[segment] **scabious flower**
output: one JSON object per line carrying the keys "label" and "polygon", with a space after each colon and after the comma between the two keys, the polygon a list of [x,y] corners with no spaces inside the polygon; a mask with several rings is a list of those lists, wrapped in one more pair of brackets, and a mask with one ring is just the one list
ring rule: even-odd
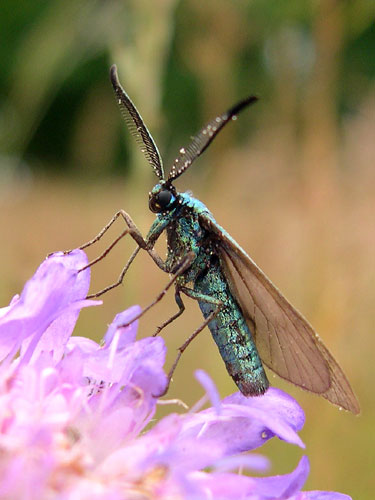
{"label": "scabious flower", "polygon": [[346,495],[330,492],[300,492],[309,471],[308,457],[302,458],[294,471],[287,475],[268,477],[252,477],[235,472],[244,469],[265,472],[269,462],[262,456],[248,453],[275,436],[292,444],[304,446],[297,433],[304,424],[304,412],[292,398],[280,390],[271,387],[263,397],[246,398],[237,392],[221,401],[213,382],[201,371],[196,374],[213,406],[203,410],[202,401],[184,414],[172,413],[151,425],[159,395],[166,388],[167,379],[163,367],[166,349],[162,338],[146,338],[136,341],[137,321],[125,326],[141,309],[135,306],[117,315],[107,330],[102,346],[86,338],[71,336],[81,308],[101,304],[86,298],[90,279],[89,269],[79,272],[87,263],[86,255],[77,249],[68,255],[57,253],[45,260],[19,296],[14,297],[9,306],[0,310],[0,499],[50,500],[237,499],[261,500],[266,499],[292,499],[339,500],[350,499]]}

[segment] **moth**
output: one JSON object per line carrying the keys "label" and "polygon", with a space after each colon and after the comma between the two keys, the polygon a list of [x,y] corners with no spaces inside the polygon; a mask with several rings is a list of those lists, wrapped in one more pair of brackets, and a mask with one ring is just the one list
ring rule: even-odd
{"label": "moth", "polygon": [[[120,215],[125,219],[129,232],[138,245],[115,286],[122,280],[129,266],[140,248],[147,250],[158,266],[172,276],[172,280],[156,301],[160,298],[173,282],[178,312],[162,325],[158,331],[181,315],[184,311],[183,294],[197,301],[205,319],[204,323],[189,338],[181,348],[170,373],[171,377],[180,356],[190,342],[207,325],[217,345],[228,372],[243,394],[250,397],[263,394],[270,385],[263,366],[269,368],[282,378],[308,391],[324,397],[331,402],[356,414],[360,411],[358,402],[342,370],[307,320],[297,311],[225,229],[218,224],[206,206],[187,192],[179,192],[173,184],[205,150],[227,123],[235,119],[239,113],[255,102],[257,98],[253,96],[248,97],[212,120],[197,133],[186,148],[181,148],[167,176],[165,176],[161,157],[155,142],[135,106],[119,82],[116,66],[112,66],[110,76],[117,100],[128,127],[158,179],[157,183],[149,194],[149,209],[157,215],[145,239],[141,234],[129,215],[121,210],[100,234]],[[167,236],[167,257],[165,261],[158,257],[154,249],[155,243],[164,231]]]}

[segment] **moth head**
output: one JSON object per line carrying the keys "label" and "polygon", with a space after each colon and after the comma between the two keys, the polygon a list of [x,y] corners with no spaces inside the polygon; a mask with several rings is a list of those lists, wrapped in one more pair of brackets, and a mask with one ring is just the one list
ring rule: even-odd
{"label": "moth head", "polygon": [[149,195],[149,207],[152,212],[157,213],[163,213],[171,211],[177,204],[177,193],[175,189],[171,184],[166,182],[161,183],[156,185],[152,190]]}

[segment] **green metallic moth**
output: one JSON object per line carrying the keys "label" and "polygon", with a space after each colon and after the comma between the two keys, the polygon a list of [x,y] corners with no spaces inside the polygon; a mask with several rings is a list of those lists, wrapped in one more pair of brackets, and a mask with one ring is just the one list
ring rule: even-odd
{"label": "green metallic moth", "polygon": [[[250,96],[208,123],[192,140],[186,148],[181,148],[168,176],[165,177],[161,156],[153,139],[136,108],[122,87],[118,79],[116,66],[112,66],[110,76],[117,100],[129,129],[158,178],[158,182],[149,194],[149,209],[157,215],[145,240],[129,215],[123,210],[119,211],[97,237],[83,247],[99,239],[113,222],[121,215],[127,225],[127,231],[138,244],[117,282],[104,290],[105,291],[121,283],[128,268],[141,247],[147,251],[161,269],[172,276],[170,283],[151,305],[160,300],[168,288],[173,284],[175,288],[175,297],[179,311],[158,328],[157,333],[183,313],[184,305],[181,295],[185,295],[197,301],[205,319],[204,323],[194,332],[180,348],[178,355],[169,375],[170,380],[182,352],[207,324],[210,330],[230,375],[244,396],[255,396],[263,394],[270,385],[264,369],[264,365],[284,379],[306,390],[324,397],[332,403],[357,414],[360,410],[358,402],[342,370],[307,320],[295,309],[240,246],[216,221],[206,206],[188,193],[178,192],[173,183],[209,145],[221,129],[244,109],[256,101],[256,97]],[[158,256],[153,248],[156,241],[165,230],[167,235],[168,251],[165,262]]]}

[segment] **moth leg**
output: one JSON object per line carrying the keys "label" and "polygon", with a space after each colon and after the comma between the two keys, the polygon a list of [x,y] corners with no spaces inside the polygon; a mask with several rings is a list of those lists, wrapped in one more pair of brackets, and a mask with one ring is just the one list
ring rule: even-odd
{"label": "moth leg", "polygon": [[[117,281],[97,292],[96,293],[87,295],[86,299],[96,298],[102,295],[110,290],[115,288],[121,284],[122,284],[125,275],[140,249],[139,245],[133,252],[126,264],[122,270]],[[105,254],[105,252],[99,257],[90,263],[80,270],[81,271],[88,267],[102,258],[107,254],[109,250]],[[117,241],[115,241],[112,248],[114,245]]]}
{"label": "moth leg", "polygon": [[[129,258],[126,264],[123,268],[121,272],[117,281],[111,284],[99,291],[93,294],[89,294],[86,298],[96,298],[113,289],[122,284],[126,273],[137,255],[141,248],[140,246],[137,246]],[[119,237],[114,240],[110,246],[98,257],[79,270],[80,272],[93,265],[103,259],[118,242],[125,234],[128,234],[128,230],[125,230]],[[167,273],[164,263],[154,250],[148,251],[148,252],[156,263],[156,259],[160,260],[161,264],[157,266]]]}
{"label": "moth leg", "polygon": [[[99,291],[93,294],[89,294],[86,298],[97,298],[110,290],[115,288],[121,284],[127,271],[141,248],[147,251],[159,268],[165,272],[168,272],[166,265],[159,255],[157,253],[144,238],[130,216],[123,210],[119,210],[97,235],[92,239],[79,247],[80,249],[84,249],[92,245],[101,239],[104,235],[117,219],[121,216],[124,220],[128,227],[96,258],[78,271],[80,272],[88,268],[101,261],[114,247],[122,238],[128,234],[135,240],[138,245],[123,268],[117,281],[111,284]],[[71,250],[63,252],[67,255]]]}
{"label": "moth leg", "polygon": [[179,361],[183,353],[191,342],[196,338],[203,329],[207,326],[210,321],[214,319],[219,312],[222,307],[218,307],[217,309],[210,313],[210,315],[206,319],[190,336],[178,349],[178,353],[176,358],[168,374],[167,383],[165,390],[160,394],[153,396],[158,398],[164,396],[168,392],[172,377]]}
{"label": "moth leg", "polygon": [[186,287],[180,287],[180,291],[184,293],[186,295],[194,300],[211,304],[217,305],[219,309],[220,310],[223,305],[221,301],[212,297],[208,295],[202,294],[190,288]]}
{"label": "moth leg", "polygon": [[185,287],[178,286],[178,289],[176,286],[175,300],[180,310],[174,315],[157,328],[153,336],[157,336],[160,332],[164,328],[171,323],[181,315],[185,310],[185,306],[182,300],[180,292],[182,291],[186,295],[195,300],[200,300],[204,302],[208,302],[221,306],[221,303],[215,299],[211,297],[200,294],[189,288]]}
{"label": "moth leg", "polygon": [[154,334],[153,335],[154,337],[158,335],[162,329],[163,329],[168,325],[178,318],[184,311],[185,310],[185,306],[181,298],[180,292],[179,288],[176,288],[175,296],[175,300],[179,308],[178,312],[176,313],[172,316],[166,321],[159,326],[157,328]]}
{"label": "moth leg", "polygon": [[[124,219],[128,218],[132,222],[131,226],[138,230],[134,223],[131,220],[130,216],[125,212],[126,218],[123,213],[122,214],[123,210],[119,210],[94,238],[83,244],[78,248],[81,250],[91,246],[95,243],[100,240],[113,224],[121,215]],[[111,244],[107,252],[107,254],[123,236],[128,233],[128,231],[124,231],[121,236],[116,239],[113,244]],[[69,254],[73,249],[64,251],[64,254]]]}
{"label": "moth leg", "polygon": [[119,210],[103,228],[95,237],[90,240],[79,247],[82,250],[92,245],[101,239],[108,230],[113,224],[122,214],[122,210]]}
{"label": "moth leg", "polygon": [[[92,245],[101,239],[104,235],[119,217],[122,217],[127,226],[126,230],[122,232],[120,236],[116,238],[102,254],[91,262],[84,268],[89,267],[102,260],[123,237],[128,234],[133,238],[139,247],[147,251],[159,268],[168,273],[168,271],[163,260],[143,237],[140,231],[128,213],[121,209],[118,211],[96,236],[78,248],[82,250]],[[64,255],[70,253],[72,250],[64,251]],[[129,260],[133,261],[135,256],[132,255]],[[123,280],[115,283],[117,287]],[[109,289],[114,288],[111,284]],[[122,277],[123,270],[120,275]],[[103,293],[97,292],[101,295]],[[126,265],[124,269],[128,267]],[[138,249],[136,253],[138,253]]]}
{"label": "moth leg", "polygon": [[168,374],[167,383],[165,390],[160,394],[153,396],[158,398],[164,396],[168,392],[169,388],[174,372],[181,357],[183,353],[189,345],[199,334],[217,315],[220,311],[223,305],[222,302],[209,296],[201,294],[189,288],[185,287],[181,287],[180,291],[184,293],[188,296],[196,300],[197,300],[217,305],[217,308],[213,311],[210,314],[205,320],[188,338],[178,349],[178,353],[174,362]]}
{"label": "moth leg", "polygon": [[[159,302],[160,302],[165,295],[169,289],[176,281],[190,266],[195,257],[194,252],[189,252],[181,261],[178,266],[174,269],[174,273],[171,279],[163,289],[152,302],[137,315],[133,318],[127,323],[120,325],[123,327],[128,326],[135,321],[141,317],[150,309]],[[178,311],[178,315],[182,314],[182,311]]]}
{"label": "moth leg", "polygon": [[[129,231],[128,230],[124,230],[98,257],[91,261],[89,263],[79,270],[79,272],[83,271],[88,268],[93,266],[95,264],[103,259],[115,246],[125,235],[129,233]],[[136,250],[136,254],[137,254],[141,247],[137,247]],[[69,252],[65,252],[63,253],[67,253]],[[82,249],[82,247],[79,248]]]}
{"label": "moth leg", "polygon": [[[90,240],[79,247],[82,250],[92,245],[101,239],[104,235],[119,217],[122,217],[126,224],[128,228],[128,232],[141,248],[146,248],[147,244],[143,237],[141,233],[132,219],[123,209],[117,211],[111,219],[95,237]],[[68,251],[64,253],[68,253]]]}

